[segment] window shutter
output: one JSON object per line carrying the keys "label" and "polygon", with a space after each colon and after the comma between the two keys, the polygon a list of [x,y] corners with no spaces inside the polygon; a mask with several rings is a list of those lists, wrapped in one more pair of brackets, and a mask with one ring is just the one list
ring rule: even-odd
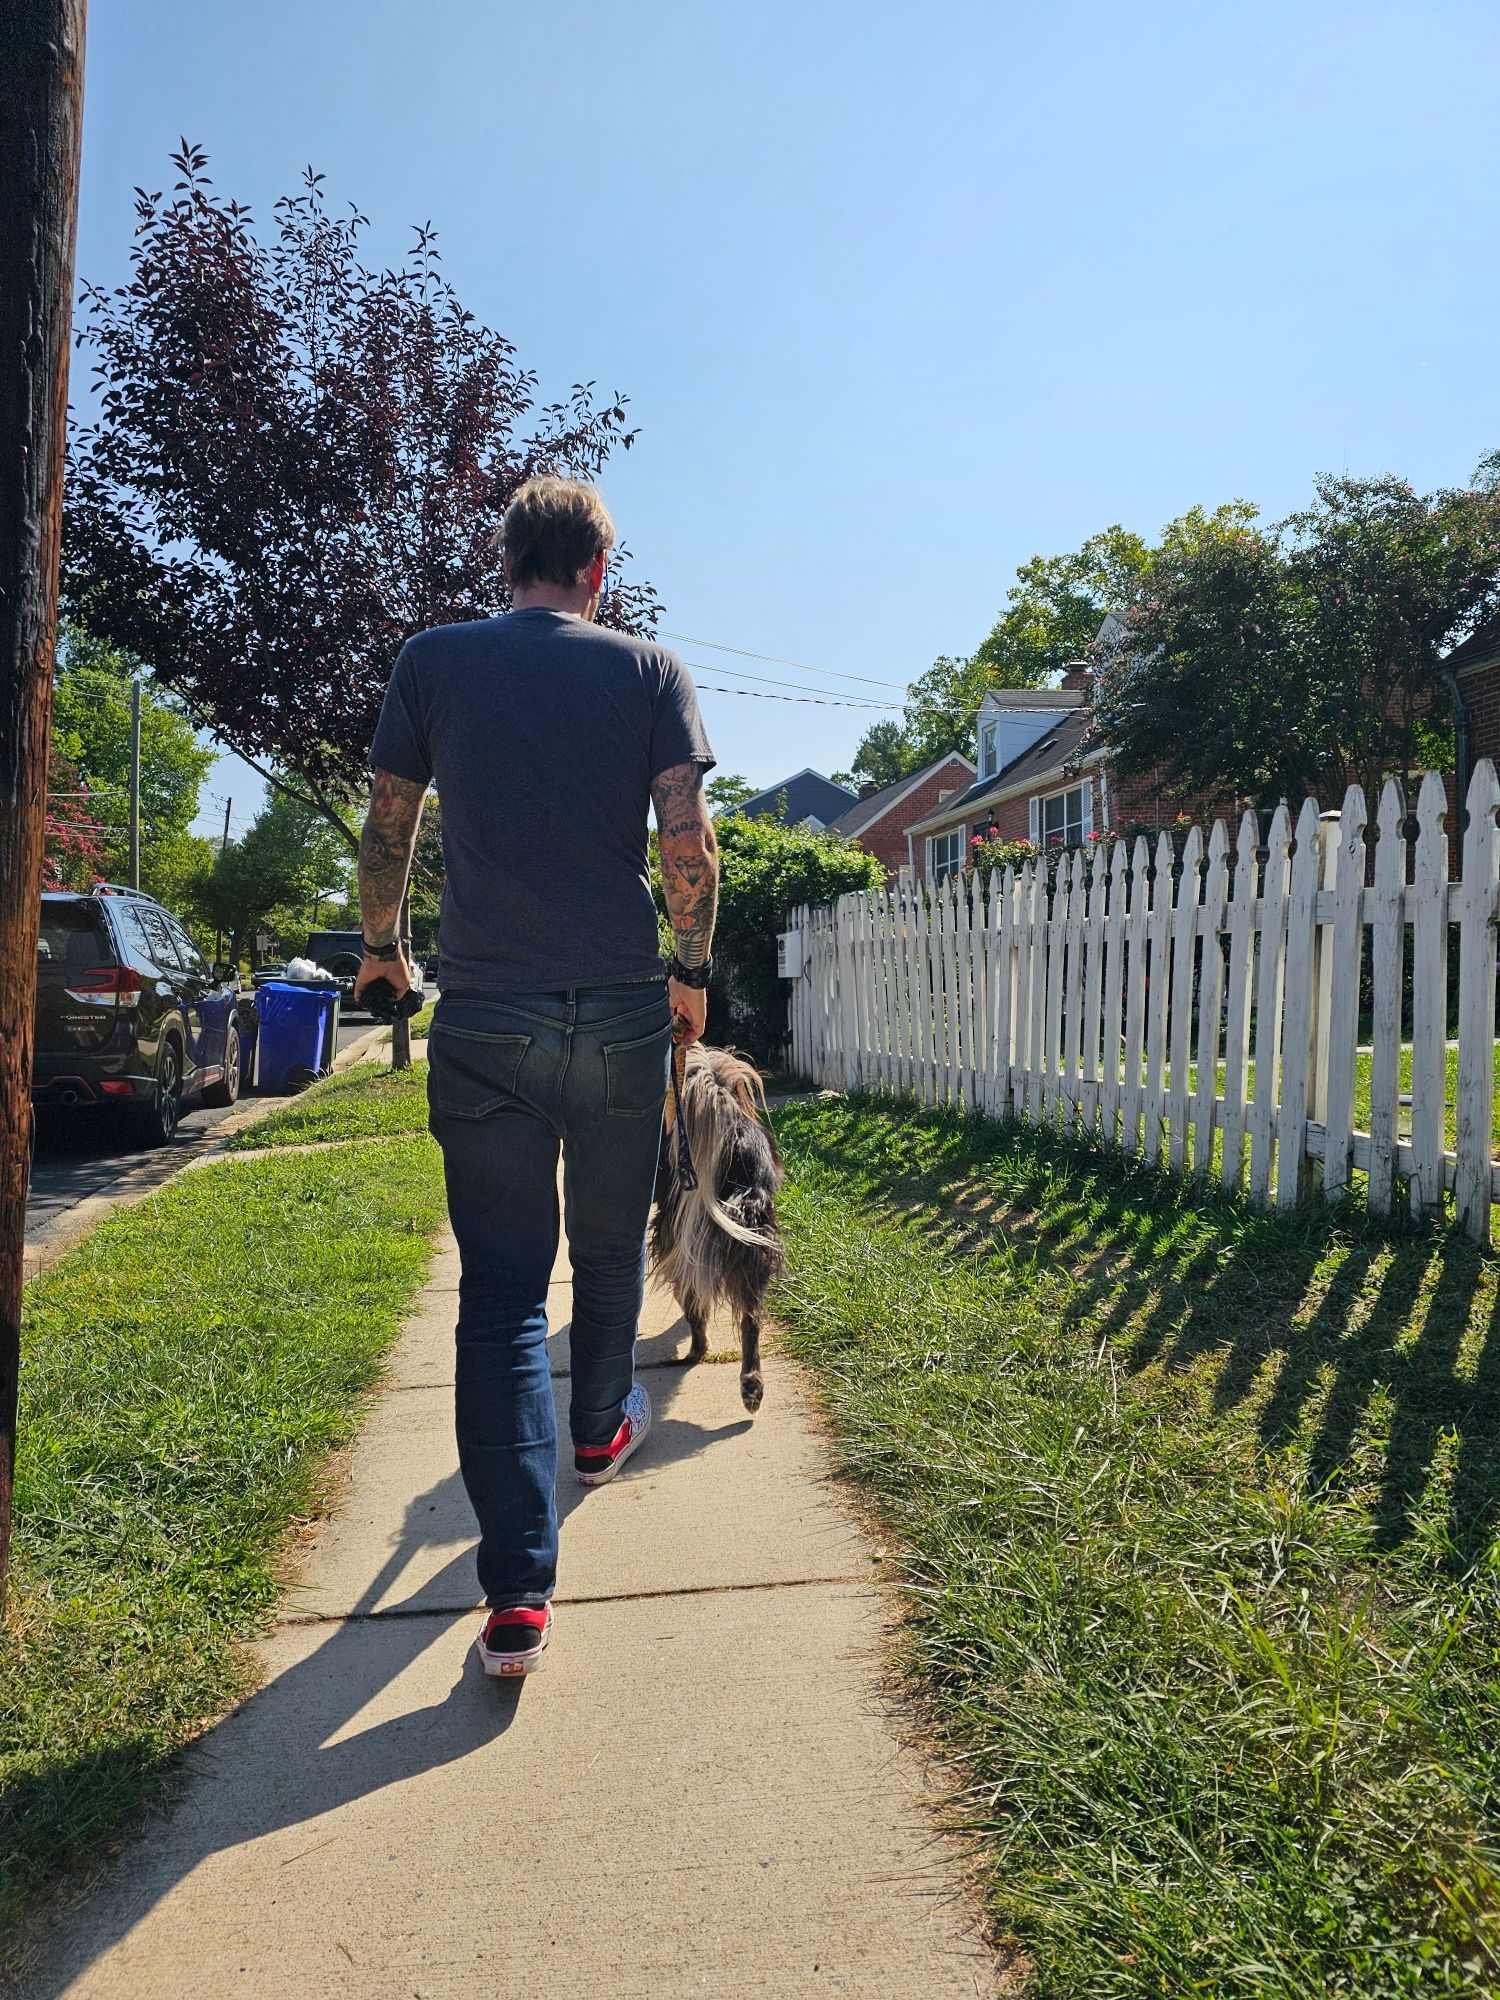
{"label": "window shutter", "polygon": [[1086,842],[1093,833],[1093,782],[1088,778],[1083,785],[1082,837]]}
{"label": "window shutter", "polygon": [[1029,801],[1029,840],[1034,844],[1040,844],[1040,799],[1034,795]]}

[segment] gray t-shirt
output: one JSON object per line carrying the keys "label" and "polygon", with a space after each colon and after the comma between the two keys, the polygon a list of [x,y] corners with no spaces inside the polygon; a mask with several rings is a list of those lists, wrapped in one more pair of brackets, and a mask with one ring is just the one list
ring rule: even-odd
{"label": "gray t-shirt", "polygon": [[714,765],[690,675],[672,651],[560,612],[527,608],[501,617],[434,628],[411,638],[397,658],[371,748],[370,765],[414,782],[433,782],[440,799],[445,880],[439,943],[440,983],[446,989],[520,994],[645,979],[662,971],[648,869],[648,819],[651,782],[665,769],[688,762]]}

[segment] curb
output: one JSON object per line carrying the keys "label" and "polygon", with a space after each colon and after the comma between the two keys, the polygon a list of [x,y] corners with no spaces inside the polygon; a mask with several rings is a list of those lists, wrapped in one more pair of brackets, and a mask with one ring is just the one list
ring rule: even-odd
{"label": "curb", "polygon": [[330,1073],[340,1073],[362,1059],[365,1054],[380,1043],[390,1033],[388,1028],[375,1024],[363,1035],[336,1053]]}

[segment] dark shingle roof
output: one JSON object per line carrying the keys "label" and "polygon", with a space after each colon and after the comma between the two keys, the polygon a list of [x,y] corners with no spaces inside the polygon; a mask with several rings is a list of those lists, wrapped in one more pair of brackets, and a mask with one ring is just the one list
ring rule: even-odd
{"label": "dark shingle roof", "polygon": [[794,826],[813,816],[825,825],[857,803],[857,794],[809,768],[762,790],[736,809],[748,817],[777,817],[780,795],[786,793],[785,821]]}
{"label": "dark shingle roof", "polygon": [[1493,661],[1500,653],[1500,616],[1488,621],[1446,655],[1441,664],[1458,673]]}
{"label": "dark shingle roof", "polygon": [[881,817],[904,791],[918,786],[922,780],[945,765],[956,762],[963,768],[972,769],[960,753],[951,752],[862,798],[829,824],[831,829],[847,837],[854,837]]}
{"label": "dark shingle roof", "polygon": [[1062,716],[1056,726],[998,772],[973,784],[963,795],[947,800],[913,825],[912,832],[934,821],[965,812],[1027,783],[1038,782],[1062,768],[1081,746],[1090,720],[1089,714],[1075,710]]}

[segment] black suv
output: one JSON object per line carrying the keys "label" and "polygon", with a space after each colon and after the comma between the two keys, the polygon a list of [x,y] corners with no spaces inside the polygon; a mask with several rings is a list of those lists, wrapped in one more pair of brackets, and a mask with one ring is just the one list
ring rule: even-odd
{"label": "black suv", "polygon": [[211,967],[182,924],[152,897],[101,884],[89,893],[49,892],[42,895],[37,974],[33,1100],[38,1106],[110,1104],[120,1107],[143,1144],[164,1144],[172,1138],[185,1101],[224,1107],[238,1098],[243,1068],[237,973],[225,963]]}

